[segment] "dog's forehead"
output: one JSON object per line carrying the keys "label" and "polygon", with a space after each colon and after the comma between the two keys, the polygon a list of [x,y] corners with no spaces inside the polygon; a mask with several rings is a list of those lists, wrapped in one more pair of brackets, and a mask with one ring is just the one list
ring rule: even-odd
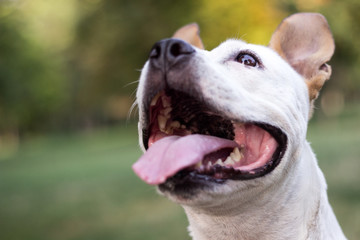
{"label": "dog's forehead", "polygon": [[[268,79],[272,78],[277,81],[281,80],[288,82],[299,82],[296,84],[305,85],[303,78],[291,67],[289,63],[282,58],[277,52],[267,46],[253,44],[247,43],[245,41],[233,39],[229,39],[221,44],[217,47],[209,52],[208,53],[209,58],[217,63],[222,65],[233,66],[233,69],[241,71],[243,75],[246,71],[247,72],[266,74]],[[244,53],[252,53],[261,62],[263,67],[262,70],[264,71],[254,71],[250,68],[242,68],[236,67],[239,65],[230,64],[239,54]]]}
{"label": "dog's forehead", "polygon": [[216,59],[226,59],[235,55],[235,56],[241,52],[246,50],[250,51],[255,54],[263,60],[275,58],[279,58],[278,54],[274,51],[268,47],[260,45],[252,44],[246,42],[241,40],[233,39],[228,39],[217,47],[210,51],[211,58],[212,57]]}

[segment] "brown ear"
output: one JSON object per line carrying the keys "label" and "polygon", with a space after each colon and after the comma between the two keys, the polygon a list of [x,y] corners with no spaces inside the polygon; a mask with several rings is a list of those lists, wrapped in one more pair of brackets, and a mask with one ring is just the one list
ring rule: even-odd
{"label": "brown ear", "polygon": [[333,55],[335,47],[334,41],[328,24],[324,16],[316,13],[299,13],[290,16],[284,19],[272,36],[269,46],[274,50],[283,58],[300,74],[305,78],[309,91],[309,98],[311,102],[318,97],[319,92],[326,80],[330,79],[331,71],[331,67],[327,63]]}
{"label": "brown ear", "polygon": [[181,39],[191,44],[192,45],[201,49],[204,49],[204,46],[199,35],[200,30],[198,25],[196,23],[192,23],[184,26],[176,31],[172,37],[172,38],[176,38]]}

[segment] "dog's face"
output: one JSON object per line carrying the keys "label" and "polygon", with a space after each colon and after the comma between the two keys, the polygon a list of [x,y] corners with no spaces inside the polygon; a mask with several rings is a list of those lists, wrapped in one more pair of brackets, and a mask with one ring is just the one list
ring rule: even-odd
{"label": "dog's face", "polygon": [[[211,51],[202,50],[201,41],[194,32],[195,25],[188,26],[174,35],[183,39],[165,39],[155,44],[142,71],[137,93],[137,100],[140,115],[139,126],[140,144],[146,153],[134,166],[135,172],[145,181],[150,184],[158,185],[159,191],[175,201],[187,205],[215,206],[227,204],[232,205],[235,200],[238,204],[275,185],[291,171],[304,143],[311,104],[325,80],[330,76],[330,67],[325,64],[331,56],[334,49],[331,34],[323,25],[325,20],[322,16],[315,14],[301,16],[297,13],[282,23],[273,36],[269,47],[249,44],[239,40],[228,40]],[[318,33],[320,27],[325,34],[309,35],[308,31],[299,33],[289,30],[288,24],[294,29],[305,31],[297,25],[305,18],[309,21],[322,23],[313,31]],[[311,39],[300,39],[306,43],[295,44],[299,34]],[[325,41],[327,50],[322,49]]]}

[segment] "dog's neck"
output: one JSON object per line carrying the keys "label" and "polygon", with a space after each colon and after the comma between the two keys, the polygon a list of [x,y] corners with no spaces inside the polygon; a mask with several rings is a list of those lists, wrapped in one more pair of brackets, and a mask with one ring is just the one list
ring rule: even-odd
{"label": "dog's neck", "polygon": [[[189,230],[194,240],[230,240],[275,239],[279,240],[284,239],[321,239],[331,239],[333,233],[341,234],[341,230],[337,224],[335,217],[328,202],[326,192],[326,184],[323,176],[316,163],[316,159],[311,150],[310,146],[306,143],[302,152],[302,156],[299,156],[292,169],[289,169],[285,180],[275,186],[265,190],[257,197],[249,202],[233,208],[226,206],[226,210],[222,212],[221,209],[203,209],[196,207],[184,206],[187,215],[190,223]],[[319,235],[321,233],[327,232],[328,237]],[[330,228],[325,231],[319,231],[326,226]],[[324,216],[325,213],[332,216]]]}

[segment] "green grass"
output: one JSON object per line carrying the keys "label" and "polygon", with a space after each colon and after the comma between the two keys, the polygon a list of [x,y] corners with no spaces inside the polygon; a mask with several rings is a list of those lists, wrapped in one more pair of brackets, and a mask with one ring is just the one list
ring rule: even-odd
{"label": "green grass", "polygon": [[56,136],[48,136],[29,139],[23,143],[14,155],[3,157],[0,161],[0,224],[1,240],[30,239],[39,240],[60,239],[155,239],[166,239],[173,234],[184,240],[186,235],[185,229],[186,219],[180,207],[158,196],[153,187],[144,184],[132,173],[131,166],[141,154],[137,142],[137,134],[135,124],[118,128],[100,130],[90,133]]}
{"label": "green grass", "polygon": [[[137,134],[135,124],[116,128],[97,130],[93,132],[56,136],[33,137],[21,143],[18,150],[0,156],[0,224],[1,240],[57,240],[72,239],[76,240],[115,239],[130,240],[134,239],[179,240],[189,239],[186,229],[187,224],[185,214],[179,206],[156,194],[155,189],[141,182],[131,170],[131,165],[141,154],[137,145]],[[360,112],[358,104],[345,112],[340,118],[332,119],[317,118],[310,124],[308,137],[318,157],[320,166],[324,171],[329,187],[329,195],[330,201],[345,232],[349,239],[360,239],[360,125]]]}

